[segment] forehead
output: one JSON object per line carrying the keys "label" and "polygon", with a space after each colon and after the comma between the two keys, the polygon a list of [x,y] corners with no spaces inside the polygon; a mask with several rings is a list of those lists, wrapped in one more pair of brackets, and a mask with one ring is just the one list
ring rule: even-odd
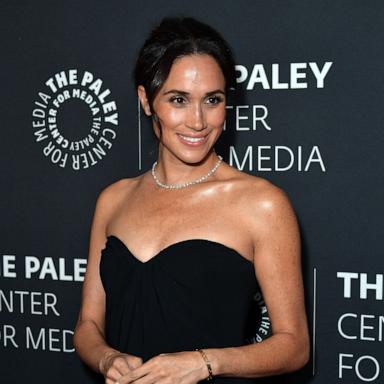
{"label": "forehead", "polygon": [[178,89],[182,88],[185,90],[192,90],[198,87],[203,90],[208,90],[220,88],[224,91],[225,81],[223,73],[218,63],[213,57],[206,54],[195,54],[193,55],[184,56],[175,60],[172,66],[168,77],[163,86],[164,90],[171,88],[176,88]]}

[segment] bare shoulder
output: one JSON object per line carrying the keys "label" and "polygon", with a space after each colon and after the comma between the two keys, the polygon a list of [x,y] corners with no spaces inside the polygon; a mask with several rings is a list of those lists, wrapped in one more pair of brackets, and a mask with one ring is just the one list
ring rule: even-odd
{"label": "bare shoulder", "polygon": [[258,210],[271,213],[292,208],[290,200],[287,193],[280,187],[268,180],[261,177],[248,175],[249,179],[245,184],[244,191],[250,202],[252,207]]}
{"label": "bare shoulder", "polygon": [[[254,248],[254,262],[257,266],[259,271],[263,271],[269,260],[284,259],[279,256],[282,251],[287,259],[291,256],[291,261],[300,259],[300,232],[297,217],[287,192],[267,179],[260,177],[246,174],[239,171],[236,174],[237,182],[234,182],[236,192],[233,194],[242,197],[238,199],[237,206],[236,215],[241,217]],[[285,258],[285,262],[291,262]]]}
{"label": "bare shoulder", "polygon": [[242,197],[238,199],[239,207],[248,218],[256,224],[264,224],[267,220],[270,224],[271,220],[279,220],[290,217],[295,216],[295,213],[289,197],[286,191],[265,178],[248,174],[239,170],[233,169],[231,172],[231,178],[234,182],[232,183],[235,195]]}
{"label": "bare shoulder", "polygon": [[98,208],[107,211],[111,212],[121,204],[129,195],[132,191],[138,184],[143,176],[144,175],[140,175],[132,178],[124,178],[110,184],[103,188],[99,194],[97,198],[97,204]]}

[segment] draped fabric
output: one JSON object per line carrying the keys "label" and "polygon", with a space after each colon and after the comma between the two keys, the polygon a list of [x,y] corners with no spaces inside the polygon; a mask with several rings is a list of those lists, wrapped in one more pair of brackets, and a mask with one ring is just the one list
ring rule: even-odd
{"label": "draped fabric", "polygon": [[[253,298],[258,286],[255,274],[253,263],[234,250],[220,243],[204,239],[190,239],[170,245],[146,262],[140,261],[118,237],[112,235],[108,237],[100,259],[100,274],[106,295],[106,312],[105,319],[107,344],[123,352],[139,356],[145,361],[156,355],[163,353],[193,350],[197,348],[215,348],[239,346],[247,344],[247,338],[251,337],[249,322],[251,317]],[[257,381],[253,379],[222,377],[215,376],[214,383],[241,383]]]}

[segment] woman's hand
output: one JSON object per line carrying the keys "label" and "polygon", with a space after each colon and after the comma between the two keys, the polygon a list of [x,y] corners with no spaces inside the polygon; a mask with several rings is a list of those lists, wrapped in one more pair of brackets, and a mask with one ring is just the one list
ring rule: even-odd
{"label": "woman's hand", "polygon": [[118,384],[126,384],[130,383],[141,384],[149,384],[154,383],[158,384],[165,383],[169,384],[173,383],[178,384],[195,384],[208,377],[208,371],[204,361],[198,351],[185,351],[187,352],[168,353],[164,353],[156,356],[150,359],[143,364],[129,372],[128,372],[118,379]]}
{"label": "woman's hand", "polygon": [[105,378],[105,384],[114,384],[123,376],[129,375],[134,369],[142,365],[143,362],[141,357],[136,356],[122,353],[118,351],[113,351],[108,353],[100,360],[99,365],[99,369]]}

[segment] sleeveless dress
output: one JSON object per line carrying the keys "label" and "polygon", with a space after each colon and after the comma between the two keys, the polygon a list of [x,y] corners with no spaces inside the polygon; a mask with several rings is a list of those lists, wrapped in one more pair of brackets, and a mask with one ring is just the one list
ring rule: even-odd
{"label": "sleeveless dress", "polygon": [[[147,262],[143,262],[136,258],[122,241],[114,235],[110,235],[101,253],[100,266],[100,274],[106,297],[105,330],[107,344],[120,351],[141,357],[143,362],[160,353],[184,351],[192,351],[198,348],[211,348],[234,347],[247,344],[255,329],[254,319],[252,315],[253,298],[258,289],[253,263],[234,250],[220,243],[204,239],[191,239],[175,243],[165,248]],[[247,378],[214,376],[211,382],[217,384],[253,383],[258,380]]]}

